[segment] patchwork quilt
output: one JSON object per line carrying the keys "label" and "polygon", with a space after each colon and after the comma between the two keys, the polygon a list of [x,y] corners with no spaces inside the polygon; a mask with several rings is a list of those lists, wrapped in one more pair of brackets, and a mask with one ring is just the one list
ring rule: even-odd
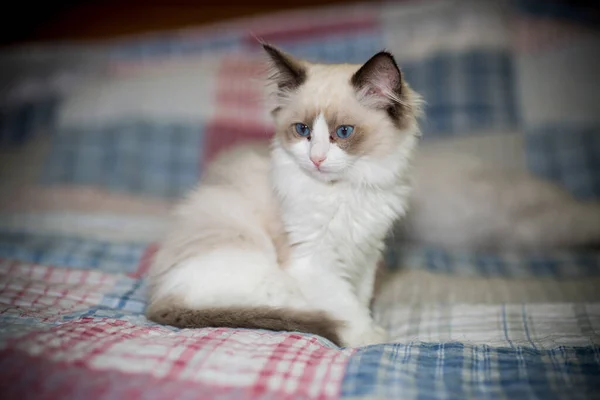
{"label": "patchwork quilt", "polygon": [[383,47],[395,54],[408,81],[426,100],[422,145],[476,153],[500,168],[527,170],[557,183],[581,199],[600,199],[600,113],[598,13],[578,10],[566,2],[518,1],[415,1],[377,2],[272,15],[204,27],[91,44],[52,43],[9,49],[0,53],[0,394],[1,398],[70,399],[122,398],[165,399],[600,399],[600,252],[591,250],[503,253],[473,253],[406,244],[390,238],[385,275],[374,305],[374,317],[391,332],[390,343],[359,348],[339,348],[324,338],[302,333],[218,328],[180,329],[156,325],[145,318],[144,277],[165,227],[171,205],[197,182],[207,162],[220,150],[242,140],[265,140],[273,133],[261,79],[264,64],[256,38],[268,41],[298,56],[322,62],[363,62]]}

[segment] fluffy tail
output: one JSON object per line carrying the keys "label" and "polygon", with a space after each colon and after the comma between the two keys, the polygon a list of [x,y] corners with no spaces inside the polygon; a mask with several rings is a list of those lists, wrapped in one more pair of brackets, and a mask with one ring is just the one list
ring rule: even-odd
{"label": "fluffy tail", "polygon": [[315,334],[327,338],[338,346],[342,345],[338,332],[343,322],[333,320],[326,312],[312,311],[300,311],[267,307],[254,307],[250,308],[240,307],[225,307],[201,309],[191,309],[180,306],[157,306],[149,306],[146,314],[149,319],[159,324],[174,326],[180,328],[195,328],[214,327],[260,329],[265,329],[275,331],[294,331]]}

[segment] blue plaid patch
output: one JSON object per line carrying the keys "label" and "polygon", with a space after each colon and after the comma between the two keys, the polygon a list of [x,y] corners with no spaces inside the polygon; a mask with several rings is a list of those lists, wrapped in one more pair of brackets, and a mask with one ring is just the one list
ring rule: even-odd
{"label": "blue plaid patch", "polygon": [[146,289],[144,280],[126,277],[122,277],[117,283],[104,297],[101,303],[101,305],[114,310],[124,311],[132,313],[141,313],[144,311],[146,303],[145,291]]}
{"label": "blue plaid patch", "polygon": [[32,235],[15,233],[0,233],[0,258],[10,259],[46,265],[87,269],[95,269],[111,273],[134,273],[147,246],[140,244],[130,244],[114,243],[78,238],[70,238],[55,236]]}
{"label": "blue plaid patch", "polygon": [[145,293],[146,289],[145,280],[132,278],[124,276],[118,280],[115,286],[111,288],[109,292],[104,295],[103,298],[98,306],[93,306],[88,309],[75,311],[62,317],[62,320],[71,320],[83,318],[108,318],[124,320],[140,325],[151,325],[156,324],[145,319],[144,313],[147,298]]}
{"label": "blue plaid patch", "polygon": [[560,347],[548,350],[538,350],[524,347],[506,348],[494,348],[486,345],[474,346],[458,343],[410,344],[378,345],[359,349],[350,359],[342,386],[342,398],[349,399],[506,399],[595,399],[600,390],[600,347],[594,345],[582,348]]}
{"label": "blue plaid patch", "polygon": [[151,195],[164,198],[178,197],[198,182],[203,138],[203,129],[195,124],[134,121],[113,121],[103,126],[76,127],[64,128],[56,133],[42,177],[42,182],[46,184],[55,184],[94,185],[117,191]]}
{"label": "blue plaid patch", "polygon": [[[568,278],[580,278],[600,276],[600,252],[553,252],[523,254],[499,253],[490,254],[462,252],[449,252],[439,249],[424,247],[408,247],[397,244],[388,248],[386,256],[387,261],[392,270],[403,268],[423,270],[457,276],[516,278],[533,277]],[[135,272],[148,246],[143,244],[133,244],[113,243],[89,239],[10,233],[0,233],[0,258],[12,259],[40,264],[89,269],[95,269],[115,273],[131,273]],[[123,284],[129,289],[131,282],[127,280]],[[138,293],[142,288],[138,287],[131,293]],[[118,305],[110,303],[114,308]]]}
{"label": "blue plaid patch", "polygon": [[527,132],[526,138],[527,158],[528,166],[532,172],[563,185],[567,189],[576,196],[583,199],[600,198],[600,126],[581,126],[554,124],[549,126],[541,127]]}
{"label": "blue plaid patch", "polygon": [[362,31],[358,34],[346,33],[342,36],[338,35],[321,37],[317,40],[310,40],[288,41],[274,44],[298,58],[303,58],[317,62],[332,63],[363,63],[377,52],[382,50],[385,46],[382,35],[379,31],[368,32]]}
{"label": "blue plaid patch", "polygon": [[53,124],[57,109],[60,103],[59,96],[50,96],[31,101],[22,103],[7,105],[0,108],[0,148],[24,144],[30,139],[43,130],[50,130]]}
{"label": "blue plaid patch", "polygon": [[146,38],[132,41],[122,42],[112,48],[109,54],[111,61],[116,62],[151,62],[157,59],[161,60],[170,59],[177,59],[188,56],[197,56],[205,54],[217,54],[221,52],[236,50],[240,48],[242,42],[240,33],[229,34],[224,32],[220,32],[212,36],[190,34],[182,36],[177,33],[169,34],[160,37]]}
{"label": "blue plaid patch", "polygon": [[424,120],[421,124],[425,139],[478,133],[494,130],[499,131],[516,129],[519,121],[516,109],[512,56],[508,51],[494,50],[473,50],[461,53],[436,53],[422,60],[405,63],[401,65],[407,80],[415,90],[423,96],[426,102]]}
{"label": "blue plaid patch", "polygon": [[457,251],[448,251],[433,247],[410,247],[399,244],[388,246],[386,257],[387,264],[392,270],[407,269],[422,269],[432,272],[460,276],[485,277],[519,278],[532,277],[567,278],[580,278],[600,276],[600,252],[588,251],[558,252],[532,252],[525,254],[510,253],[508,252],[492,253]]}

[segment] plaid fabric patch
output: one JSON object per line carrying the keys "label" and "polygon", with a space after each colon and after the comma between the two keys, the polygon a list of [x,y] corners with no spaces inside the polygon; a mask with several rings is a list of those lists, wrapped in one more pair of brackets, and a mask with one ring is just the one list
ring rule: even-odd
{"label": "plaid fabric patch", "polygon": [[[27,397],[35,393],[36,398],[128,396],[183,398],[194,393],[211,398],[218,396],[238,398],[409,398],[500,398],[511,396],[566,398],[566,388],[576,388],[583,398],[596,389],[594,376],[600,372],[600,335],[600,303],[576,304],[480,305],[444,304],[383,305],[386,311],[377,306],[377,317],[388,329],[395,344],[379,345],[358,349],[339,349],[320,337],[296,333],[214,328],[191,330],[160,327],[143,318],[144,301],[142,280],[117,274],[71,268],[61,268],[4,261],[0,265],[0,328],[0,386],[4,395]],[[138,264],[138,276],[151,253],[150,249]]]}
{"label": "plaid fabric patch", "polygon": [[[407,269],[414,270],[424,270],[436,273],[465,277],[485,277],[518,278],[533,277],[566,278],[574,279],[600,276],[600,252],[533,252],[528,254],[506,253],[483,253],[453,252],[427,247],[408,247],[397,244],[388,248],[386,263],[391,270]],[[156,248],[154,244],[147,245],[134,243],[114,243],[90,239],[0,232],[0,258],[40,264],[89,269],[96,269],[107,272],[128,274],[132,278],[142,277]]]}
{"label": "plaid fabric patch", "polygon": [[526,137],[527,160],[530,170],[539,175],[560,184],[576,196],[583,199],[600,198],[600,126],[581,126],[558,124],[529,131]]}
{"label": "plaid fabric patch", "polygon": [[347,36],[348,34],[359,33],[363,34],[371,32],[380,27],[380,5],[371,3],[364,3],[330,7],[321,7],[315,9],[262,17],[252,21],[248,21],[248,25],[244,32],[246,45],[256,46],[256,38],[273,43],[304,41],[309,40],[313,41],[330,38]]}
{"label": "plaid fabric patch", "polygon": [[106,293],[99,305],[115,310],[133,313],[140,313],[144,312],[146,299],[145,294],[145,283],[143,279],[136,279],[128,277],[123,277],[117,281],[110,291]]}
{"label": "plaid fabric patch", "polygon": [[377,302],[375,308],[377,319],[390,333],[390,342],[401,343],[421,342],[438,343],[460,342],[465,344],[512,348],[525,347],[538,350],[555,348],[557,344],[573,347],[584,347],[588,345],[600,345],[600,336],[597,332],[600,327],[600,302],[578,303],[482,304],[463,304],[457,303],[400,305],[394,302],[393,296],[386,296]]}
{"label": "plaid fabric patch", "polygon": [[208,54],[215,54],[239,49],[241,42],[239,33],[226,33],[221,31],[216,34],[190,34],[176,33],[159,37],[153,36],[127,41],[122,41],[114,45],[109,51],[109,62],[113,68],[127,68],[128,64],[133,64],[138,67],[154,62],[158,59],[180,58]]}
{"label": "plaid fabric patch", "polygon": [[556,277],[571,278],[600,276],[600,252],[568,251],[517,253],[504,252],[496,253],[478,253],[455,251],[446,251],[442,249],[431,247],[411,247],[398,244],[393,244],[387,248],[386,257],[386,264],[391,270],[412,269],[423,269],[428,271],[456,276],[503,277],[507,278],[542,277]]}
{"label": "plaid fabric patch", "polygon": [[84,319],[37,331],[13,341],[5,341],[0,352],[1,378],[5,387],[14,394],[30,395],[35,387],[36,397],[101,397],[108,391],[118,396],[146,393],[154,398],[183,398],[194,391],[194,398],[215,398],[221,395],[238,398],[306,398],[325,399],[338,397],[339,386],[350,351],[341,351],[323,346],[316,338],[302,335],[217,329],[183,330],[176,334],[167,328],[135,326],[125,321]]}
{"label": "plaid fabric patch", "polygon": [[67,238],[56,236],[28,235],[13,233],[0,233],[0,258],[47,265],[87,269],[95,269],[107,272],[137,275],[139,266],[146,263],[144,256],[148,250],[148,245],[114,243],[78,238]]}
{"label": "plaid fabric patch", "polygon": [[562,1],[554,2],[518,1],[518,18],[515,23],[514,38],[517,74],[524,126],[527,161],[531,172],[560,184],[574,195],[582,199],[600,199],[600,142],[599,137],[600,121],[596,105],[599,101],[596,76],[599,67],[600,31],[587,22],[599,17],[598,13],[589,12]]}
{"label": "plaid fabric patch", "polygon": [[[600,306],[593,288],[600,275],[600,253],[572,252],[473,254],[391,245],[387,262],[401,276],[426,276],[455,290],[478,284],[494,292],[514,286],[544,292],[543,300],[522,305],[510,297],[511,304],[458,301],[450,289],[442,305],[432,300],[400,301],[394,284],[375,302],[375,317],[390,330],[393,344],[371,346],[357,350],[339,349],[320,337],[293,333],[224,329],[183,330],[158,326],[145,319],[144,277],[157,246],[54,236],[0,233],[0,390],[3,398],[237,398],[288,399],[307,398],[497,399],[515,398],[588,399],[600,392]],[[205,162],[224,147],[239,140],[268,138],[271,123],[256,80],[258,45],[249,32],[299,56],[323,62],[362,62],[382,48],[395,48],[406,38],[392,28],[405,5],[367,5],[265,18],[234,24],[228,30],[182,32],[117,43],[108,47],[111,68],[135,68],[206,55],[220,62],[214,94],[215,115],[203,123],[192,124],[166,118],[131,119],[63,127],[55,134],[42,179],[45,184],[87,185],[168,198],[179,196],[196,183]],[[399,60],[409,83],[426,98],[425,140],[479,132],[508,131],[519,127],[524,113],[516,107],[515,93],[523,88],[514,64],[519,52],[551,50],[553,45],[588,37],[590,29],[575,29],[547,18],[532,20],[521,15],[515,26],[524,31],[518,32],[514,48],[493,40],[494,45],[440,46],[414,38],[416,57]],[[583,198],[600,194],[597,169],[599,150],[596,125],[572,126],[537,120],[526,126],[529,166],[539,174],[562,183]],[[40,129],[50,127],[60,99],[42,96],[39,100],[6,106],[0,110],[0,146],[24,142]],[[551,15],[522,0],[516,5],[531,15]],[[450,30],[455,20],[442,14]],[[536,115],[558,115],[543,110]],[[383,19],[382,10],[394,11]]]}
{"label": "plaid fabric patch", "polygon": [[320,62],[333,63],[363,63],[377,52],[382,50],[385,46],[382,36],[376,29],[372,29],[355,32],[343,32],[337,35],[321,37],[317,39],[306,40],[296,37],[280,39],[274,43],[282,49],[297,57]]}
{"label": "plaid fabric patch", "polygon": [[[257,48],[258,39],[279,44],[286,42],[290,43],[308,41],[314,43],[342,38],[351,53],[354,46],[347,38],[352,36],[360,40],[379,29],[378,15],[379,6],[365,4],[326,8],[320,8],[318,13],[311,11],[303,11],[253,18],[213,27],[178,31],[158,36],[142,37],[117,44],[110,52],[110,62],[113,68],[133,68],[154,62],[208,54],[214,55],[229,52],[244,51]],[[340,49],[337,45],[335,50]]]}
{"label": "plaid fabric patch", "polygon": [[4,278],[0,283],[0,319],[6,322],[24,317],[34,319],[40,323],[46,323],[60,320],[61,316],[86,309],[101,302],[106,291],[115,285],[116,280],[112,276],[95,271],[83,270],[71,270],[40,265],[10,261],[0,259],[0,272]]}
{"label": "plaid fabric patch", "polygon": [[206,139],[203,149],[203,167],[212,160],[220,151],[239,142],[261,140],[266,142],[273,134],[273,129],[270,116],[265,101],[264,82],[258,78],[266,72],[266,65],[260,60],[232,55],[223,59],[220,69],[216,78],[218,83],[215,94],[215,103],[216,107],[214,116],[207,124],[205,135]]}
{"label": "plaid fabric patch", "polygon": [[0,106],[0,148],[24,144],[39,133],[43,131],[49,131],[52,127],[56,111],[60,104],[59,96],[48,96],[20,103],[11,103]]}
{"label": "plaid fabric patch", "polygon": [[515,102],[514,77],[512,58],[509,52],[498,50],[474,50],[460,53],[448,53],[442,52],[429,56],[422,60],[403,63],[402,68],[407,80],[415,90],[423,96],[426,102],[425,109],[425,118],[422,123],[423,139],[499,131],[509,131],[517,128],[519,120]]}
{"label": "plaid fabric patch", "polygon": [[203,131],[201,127],[193,124],[134,120],[127,121],[113,121],[101,126],[75,127],[60,129],[53,139],[52,148],[43,173],[42,182],[46,184],[64,184],[101,186],[116,191],[126,191],[162,197],[177,197],[197,183],[199,175],[200,153],[203,140]]}
{"label": "plaid fabric patch", "polygon": [[598,357],[600,349],[597,345],[571,348],[561,346],[548,350],[538,350],[527,347],[496,348],[485,345],[470,346],[459,343],[435,343],[427,344],[410,343],[404,344],[368,347],[360,350],[351,358],[342,386],[342,398],[349,399],[500,399],[594,399],[600,387],[597,377],[600,372]]}

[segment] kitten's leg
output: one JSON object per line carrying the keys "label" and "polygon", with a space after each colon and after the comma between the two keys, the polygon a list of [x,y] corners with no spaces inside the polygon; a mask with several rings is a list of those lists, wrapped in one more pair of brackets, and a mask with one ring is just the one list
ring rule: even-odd
{"label": "kitten's leg", "polygon": [[[373,318],[373,314],[371,310],[371,306],[374,295],[375,287],[375,282],[378,272],[379,264],[379,260],[377,259],[366,268],[364,268],[359,280],[355,284],[355,289],[360,302],[368,311],[371,318]],[[383,339],[387,338],[386,330],[373,320],[371,324],[374,330],[379,332],[386,336]]]}
{"label": "kitten's leg", "polygon": [[360,278],[356,284],[356,288],[359,300],[363,304],[367,307],[369,307],[373,296],[375,284],[375,280],[379,263],[375,261],[372,266],[365,268]]}
{"label": "kitten's leg", "polygon": [[343,321],[345,326],[340,333],[341,338],[345,345],[352,347],[358,347],[366,345],[385,342],[387,335],[384,329],[374,323],[367,303],[358,296],[357,289],[353,284],[338,273],[307,258],[292,261],[288,268],[289,274],[295,279],[306,299],[314,308],[328,312],[334,317]]}

